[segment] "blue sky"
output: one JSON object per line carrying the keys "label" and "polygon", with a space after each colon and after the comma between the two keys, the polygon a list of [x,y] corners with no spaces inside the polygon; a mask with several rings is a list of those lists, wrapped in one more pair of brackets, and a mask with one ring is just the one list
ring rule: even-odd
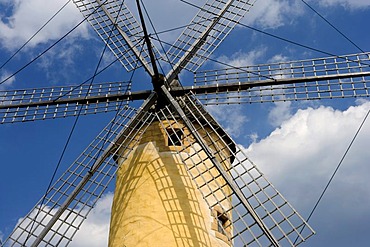
{"label": "blue sky", "polygon": [[[370,106],[366,99],[346,99],[327,101],[283,103],[276,104],[270,103],[246,105],[213,107],[209,109],[226,128],[271,181],[304,217],[308,216]],[[30,210],[43,194],[58,161],[74,120],[74,118],[0,125],[0,196],[0,238],[4,239],[11,231],[18,220]],[[301,246],[366,246],[370,226],[370,172],[368,147],[370,143],[370,123],[366,122],[363,128],[310,222],[317,234]],[[92,76],[104,45],[88,25],[84,24],[38,60],[1,85],[0,90],[78,84]],[[336,55],[355,53],[360,51],[334,30],[301,1],[259,0],[241,22],[272,34]],[[237,65],[247,65],[278,61],[304,59],[328,56],[314,51],[291,44],[238,25],[211,58]],[[49,18],[67,1],[27,0],[0,0],[0,64],[4,62]],[[368,52],[370,41],[369,23],[370,0],[311,0],[307,2],[363,50]],[[34,38],[19,54],[0,70],[0,78],[5,78],[12,74],[77,24],[83,18],[71,2],[46,29]],[[97,206],[70,246],[104,246],[107,234],[111,193],[107,193]],[[171,0],[145,1],[158,31],[187,24],[195,13],[194,9],[179,1]],[[61,166],[60,173],[70,164],[111,118],[112,114],[81,116]],[[126,81],[132,75],[116,62],[109,70],[96,78],[95,82]],[[138,89],[148,89],[152,86],[145,73],[138,71],[133,78],[133,88]],[[192,85],[192,73],[182,73],[181,82],[186,85]],[[160,37],[171,44],[179,33],[165,33]],[[220,68],[218,64],[207,62],[202,69]],[[108,52],[103,59],[103,64],[107,64],[114,58]],[[128,6],[133,6],[133,1],[128,1]],[[92,231],[94,237],[89,236]]]}

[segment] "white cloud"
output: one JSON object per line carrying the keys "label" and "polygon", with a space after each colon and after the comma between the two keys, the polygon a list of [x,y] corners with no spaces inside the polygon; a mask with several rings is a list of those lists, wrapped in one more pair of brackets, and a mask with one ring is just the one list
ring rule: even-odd
{"label": "white cloud", "polygon": [[266,62],[271,63],[276,63],[285,62],[289,60],[289,58],[288,57],[281,54],[276,54]]}
{"label": "white cloud", "polygon": [[291,102],[276,102],[278,103],[274,103],[274,107],[271,110],[268,115],[268,118],[272,126],[280,126],[284,121],[289,119],[291,116]]}
{"label": "white cloud", "polygon": [[[268,51],[268,47],[264,46],[260,46],[256,48],[247,52],[239,51],[234,53],[230,56],[226,56],[224,55],[217,58],[217,61],[219,61],[225,64],[227,64],[234,67],[244,67],[252,65],[261,64],[261,60],[262,61],[269,63],[276,63],[288,61],[289,59],[288,57],[281,54],[277,54],[268,59],[266,59],[266,55]],[[222,64],[221,67],[226,67]],[[220,66],[221,65],[216,65],[216,66]]]}
{"label": "white cloud", "polygon": [[[333,108],[321,106],[317,109],[309,108],[305,110],[299,110],[289,119],[282,123],[280,127],[275,129],[268,137],[257,143],[253,143],[247,151],[262,162],[256,162],[263,164],[267,169],[280,177],[292,167],[303,167],[302,162],[306,163],[308,158],[313,159],[323,159],[326,161],[333,158],[336,159],[343,153],[351,138],[354,134],[366,112],[370,107],[370,103],[361,104],[363,105],[351,107],[345,111],[334,110]],[[280,159],[278,170],[275,168],[276,158]],[[321,173],[327,168],[325,165],[316,171]],[[280,155],[286,152],[289,149],[289,157],[283,157]],[[261,155],[268,146],[268,155]],[[271,163],[271,159],[275,161]],[[311,169],[313,164],[310,164]]]}
{"label": "white cloud", "polygon": [[[11,16],[2,16],[0,24],[0,32],[2,33],[0,40],[3,46],[11,50],[16,49],[24,43],[66,2],[64,1],[32,0],[12,0],[4,1],[4,6],[11,7]],[[54,20],[50,23],[36,36],[32,40],[29,44],[32,48],[33,47],[39,44],[46,43],[51,40],[54,40],[59,38],[66,33],[82,19],[82,16],[79,12],[74,4],[70,2],[63,11],[58,14]],[[82,36],[87,38],[87,25],[85,23],[77,29],[70,37]]]}
{"label": "white cloud", "polygon": [[[370,108],[370,102],[364,102],[360,105],[351,107],[344,111],[322,106],[316,109],[310,108],[296,112],[293,116],[285,121],[266,138],[251,145],[247,150],[248,154],[255,163],[292,204],[307,216],[306,212],[310,210],[336,166],[363,118]],[[361,223],[369,216],[368,209],[370,205],[370,183],[367,178],[370,171],[368,164],[370,153],[365,150],[369,143],[367,139],[370,134],[370,124],[367,123],[348,155],[325,198],[327,202],[324,207],[320,208],[324,217],[335,217],[332,222],[323,222],[323,229],[314,225],[321,235],[327,231],[336,231],[333,225],[338,221],[344,221],[348,224]],[[74,247],[85,246],[107,246],[107,241],[112,194],[106,194],[97,204],[86,220],[70,245]],[[227,118],[234,119],[232,115],[234,111],[228,111],[223,114]],[[329,226],[333,226],[332,230]]]}
{"label": "white cloud", "polygon": [[256,142],[257,141],[259,137],[257,133],[255,131],[253,134],[252,132],[249,136],[249,137],[252,142]]}
{"label": "white cloud", "polygon": [[370,1],[368,0],[319,0],[321,1],[317,1],[323,6],[328,7],[339,5],[348,8],[353,9],[357,9],[370,7]]}
{"label": "white cloud", "polygon": [[302,4],[298,1],[294,1],[284,0],[285,1],[277,0],[266,0],[262,1],[257,1],[250,11],[246,16],[243,22],[249,25],[257,25],[263,28],[276,28],[285,25],[290,22],[296,17],[302,14],[303,12]]}
{"label": "white cloud", "polygon": [[209,105],[211,106],[207,106],[207,110],[219,121],[222,122],[223,126],[229,134],[233,136],[233,137],[237,137],[241,135],[243,133],[245,124],[248,122],[248,118],[243,113],[243,106],[237,105]]}
{"label": "white cloud", "polygon": [[113,199],[113,193],[107,193],[98,201],[94,209],[90,213],[80,229],[69,246],[74,247],[86,247],[84,246],[95,247],[108,246],[108,239],[110,219],[112,201]]}
{"label": "white cloud", "polygon": [[[299,110],[289,119],[284,122],[266,138],[249,146],[247,152],[250,157],[261,170],[294,206],[300,210],[306,218],[312,208],[348,146],[364,117],[370,108],[370,101],[357,106],[353,106],[344,111],[336,110],[330,107],[308,108],[304,110]],[[319,233],[318,239],[326,238],[328,240],[350,225],[368,226],[367,220],[370,215],[368,211],[370,207],[370,182],[368,178],[370,154],[367,150],[369,144],[370,124],[368,120],[344,161],[316,213],[313,218],[313,225]],[[348,229],[346,235],[350,236],[349,232],[358,234],[355,229]]]}
{"label": "white cloud", "polygon": [[229,57],[225,56],[218,57],[217,60],[225,64],[227,64],[236,67],[244,67],[249,65],[253,65],[257,63],[258,63],[259,59],[260,59],[265,56],[267,49],[267,47],[261,47],[248,52],[242,52],[240,51],[233,54]]}
{"label": "white cloud", "polygon": [[[276,28],[287,25],[295,23],[295,18],[303,15],[307,11],[307,7],[301,1],[281,0],[265,0],[263,1],[256,1],[250,12],[246,16],[243,22],[248,25],[256,25],[262,28]],[[353,10],[357,10],[365,8],[370,7],[370,0],[315,0],[305,1],[313,6],[315,1],[321,6],[326,8],[330,8],[334,6],[342,6]]]}
{"label": "white cloud", "polygon": [[[37,66],[43,70],[44,74],[51,84],[62,83],[66,81],[70,81],[73,77],[77,73],[79,73],[79,67],[75,60],[79,56],[83,56],[85,51],[85,47],[77,42],[70,40],[66,42],[60,43],[57,49],[51,49],[41,57],[38,61]],[[69,73],[65,73],[66,70]],[[76,83],[75,81],[72,83]]]}
{"label": "white cloud", "polygon": [[4,243],[3,242],[3,240],[4,236],[2,232],[0,230],[0,244]]}
{"label": "white cloud", "polygon": [[[2,82],[2,84],[0,84],[0,91],[1,90],[5,90],[12,85],[15,80],[15,76],[11,77],[10,78],[11,74],[4,70],[3,70],[1,74],[0,72],[0,83]],[[4,81],[5,80],[7,81]]]}
{"label": "white cloud", "polygon": [[[73,240],[69,246],[74,247],[82,247],[86,246],[95,247],[108,246],[108,238],[110,219],[110,214],[113,197],[113,193],[107,193],[102,196],[81,226]],[[41,212],[33,211],[29,217],[36,217],[36,214],[38,220],[42,219],[44,224],[50,220],[50,216],[45,217],[45,213]],[[63,232],[67,230],[67,225],[60,226],[60,222],[57,222],[53,227],[53,229],[59,229],[58,232]],[[23,218],[18,220],[18,224],[22,223],[23,227],[29,227],[30,220],[28,219],[23,222]],[[25,241],[27,234],[23,233],[18,241],[20,242]],[[80,222],[82,218],[76,218],[73,223],[76,227]],[[18,229],[12,236],[13,238],[17,238],[17,235],[21,234],[21,231]],[[52,209],[50,214],[53,214],[59,209],[57,208]],[[42,229],[36,230],[36,234],[40,233]],[[67,231],[68,235],[72,233],[72,231]],[[32,236],[28,243],[33,241]],[[84,209],[81,213],[82,215],[85,214]],[[48,206],[43,210],[48,211]],[[1,231],[0,233],[0,238],[2,238]],[[67,211],[63,214],[65,215],[68,213]],[[75,211],[79,211],[78,207]],[[54,240],[58,240],[58,236]],[[62,218],[65,216],[61,216]]]}

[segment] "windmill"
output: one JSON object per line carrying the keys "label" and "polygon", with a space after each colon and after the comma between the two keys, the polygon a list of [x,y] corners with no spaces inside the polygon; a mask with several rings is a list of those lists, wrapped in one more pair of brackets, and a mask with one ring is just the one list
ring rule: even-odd
{"label": "windmill", "polygon": [[[3,122],[24,121],[77,115],[76,104],[86,104],[82,111],[87,114],[117,108],[116,102],[128,100],[146,99],[139,110],[124,104],[117,115],[49,191],[45,200],[39,202],[31,212],[9,237],[6,243],[29,246],[46,245],[52,246],[67,245],[118,169],[117,185],[124,187],[116,189],[126,193],[116,193],[117,198],[123,197],[126,201],[128,193],[132,193],[124,207],[133,206],[129,202],[135,200],[135,171],[132,177],[124,177],[143,163],[167,172],[163,174],[154,169],[156,179],[165,182],[172,176],[166,162],[159,162],[159,167],[146,159],[136,161],[148,146],[142,146],[153,142],[153,138],[159,138],[154,150],[159,150],[157,161],[173,158],[172,165],[176,164],[178,176],[187,176],[183,181],[188,191],[179,194],[191,194],[193,198],[185,198],[199,211],[170,210],[165,217],[174,226],[182,225],[185,229],[170,229],[181,236],[174,241],[184,241],[195,215],[202,219],[198,232],[192,232],[190,240],[206,239],[205,244],[211,242],[211,238],[203,233],[213,231],[217,241],[229,245],[266,246],[297,245],[312,234],[312,230],[286,200],[282,197],[206,110],[200,102],[222,103],[221,100],[245,102],[367,96],[368,54],[359,54],[310,60],[199,72],[194,76],[198,85],[190,87],[181,86],[177,79],[181,69],[196,71],[254,3],[247,1],[209,1],[205,4],[163,58],[151,42],[145,28],[143,19],[137,22],[123,1],[74,1],[78,7],[117,57],[128,70],[135,69],[140,63],[152,78],[153,91],[129,92],[126,84],[102,84],[69,89],[57,88],[29,91],[11,91],[2,94],[2,103]],[[159,74],[156,64],[161,59],[168,61],[171,67],[165,76]],[[160,194],[158,198],[170,205],[178,203],[179,198],[173,197],[168,198]],[[112,226],[116,229],[121,228],[114,225],[115,219],[119,219],[121,210],[113,207]],[[155,188],[161,192],[169,188],[181,189],[183,187],[161,183],[162,188]],[[181,212],[190,216],[172,217]],[[210,213],[199,213],[206,207]],[[162,137],[149,134],[162,132]],[[40,212],[35,220],[34,211]],[[143,49],[143,37],[146,45]]]}

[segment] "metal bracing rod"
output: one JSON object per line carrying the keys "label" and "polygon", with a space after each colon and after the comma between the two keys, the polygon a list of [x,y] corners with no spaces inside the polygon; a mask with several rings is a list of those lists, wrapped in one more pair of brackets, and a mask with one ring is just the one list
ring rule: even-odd
{"label": "metal bracing rod", "polygon": [[223,178],[231,188],[235,194],[238,198],[243,204],[257,224],[266,235],[272,245],[276,247],[281,246],[271,233],[268,228],[263,222],[259,216],[254,212],[253,207],[249,203],[245,197],[243,193],[234,181],[230,177],[222,167],[222,166],[217,160],[202,138],[198,133],[195,128],[185,114],[178,103],[164,86],[162,86],[163,93],[164,93],[172,106],[177,112],[185,125],[193,135],[199,145],[200,145]]}
{"label": "metal bracing rod", "polygon": [[[84,176],[80,182],[68,197],[63,203],[58,210],[53,216],[52,218],[37,237],[35,241],[31,246],[33,247],[37,247],[48,233],[64,212],[79,193],[101,165],[102,165],[105,160],[110,154],[116,150],[116,144],[119,140],[127,128],[124,128],[109,145],[107,149],[103,153],[95,162],[89,172]],[[142,112],[146,111],[151,107],[155,100],[155,93],[152,93],[149,98],[145,101],[139,111],[137,112],[136,116],[140,115]],[[132,125],[136,119],[136,118],[131,119],[127,126]]]}
{"label": "metal bracing rod", "polygon": [[122,36],[126,42],[128,46],[129,46],[140,62],[144,67],[147,72],[152,76],[154,75],[154,73],[151,67],[146,63],[144,58],[141,56],[141,52],[136,49],[136,48],[129,38],[126,33],[121,30],[121,29],[116,23],[114,19],[109,13],[105,7],[104,4],[101,3],[101,0],[96,0],[97,2],[101,7],[104,12],[117,30]]}
{"label": "metal bracing rod", "polygon": [[209,34],[227,11],[232,4],[233,4],[234,0],[229,0],[228,2],[220,12],[213,20],[203,33],[184,55],[181,59],[174,67],[166,76],[168,83],[171,83],[178,75],[181,71],[183,67],[185,67],[190,60],[197,52],[202,46],[205,42]]}

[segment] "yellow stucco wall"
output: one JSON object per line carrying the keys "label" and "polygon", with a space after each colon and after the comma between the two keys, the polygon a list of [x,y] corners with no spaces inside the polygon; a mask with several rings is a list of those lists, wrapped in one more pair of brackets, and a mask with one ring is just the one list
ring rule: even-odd
{"label": "yellow stucco wall", "polygon": [[[215,207],[212,212],[202,197],[201,192],[197,189],[195,184],[190,177],[188,171],[192,166],[190,161],[185,167],[180,156],[174,151],[174,147],[168,147],[167,140],[160,122],[155,122],[145,132],[140,143],[130,154],[127,160],[120,164],[117,174],[116,187],[112,209],[109,243],[109,247],[145,247],[174,247],[197,246],[225,247],[230,245],[225,236],[217,232],[217,224],[213,215],[215,210],[220,206],[227,208],[230,204],[229,200],[223,200],[221,205]],[[196,144],[193,149],[189,148],[182,155],[187,158],[189,153],[198,153],[191,157],[195,162],[205,155]],[[204,190],[209,190],[209,187],[216,191],[224,182],[221,177],[210,183],[208,188],[204,185]],[[206,170],[211,167],[211,163],[198,166],[200,170]],[[221,198],[226,197],[218,190],[214,195]],[[210,174],[216,172],[211,170]],[[210,201],[218,199],[214,198]]]}

